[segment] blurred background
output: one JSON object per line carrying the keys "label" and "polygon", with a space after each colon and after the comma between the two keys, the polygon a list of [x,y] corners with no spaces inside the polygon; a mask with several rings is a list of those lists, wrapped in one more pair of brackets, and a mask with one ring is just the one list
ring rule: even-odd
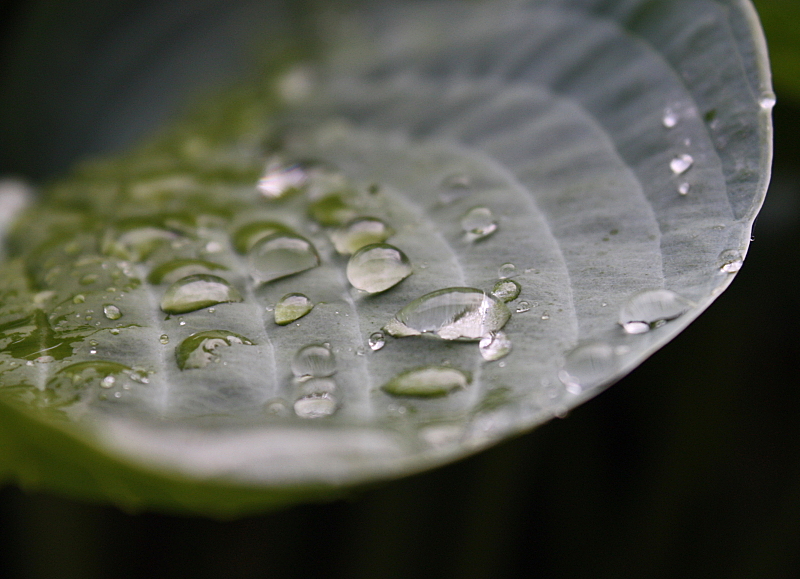
{"label": "blurred background", "polygon": [[[775,161],[773,181],[745,265],[731,287],[694,324],[625,379],[560,420],[454,465],[354,493],[349,499],[320,505],[305,505],[229,522],[148,513],[136,514],[6,486],[0,492],[0,578],[190,577],[520,577],[698,577],[765,578],[800,577],[800,390],[797,379],[800,356],[798,270],[793,261],[800,253],[800,2],[795,0],[758,1],[772,55],[778,104],[775,109]],[[242,72],[236,65],[252,46],[230,43],[228,31],[304,17],[300,3],[239,1],[233,9],[222,0],[173,1],[5,0],[0,3],[0,175],[16,175],[38,182],[60,175],[79,158],[125,148],[177,113],[188,94],[229,81]]]}

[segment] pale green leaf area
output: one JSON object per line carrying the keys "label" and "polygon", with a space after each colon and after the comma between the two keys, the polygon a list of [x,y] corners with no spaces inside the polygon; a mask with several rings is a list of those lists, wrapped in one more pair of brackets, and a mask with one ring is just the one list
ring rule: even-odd
{"label": "pale green leaf area", "polygon": [[0,284],[0,465],[7,479],[118,505],[229,516],[296,501],[330,497],[353,486],[406,475],[457,459],[563,415],[633,369],[699,315],[731,282],[747,252],[751,228],[770,177],[772,96],[764,43],[755,12],[747,0],[528,2],[435,2],[376,7],[321,19],[321,56],[272,67],[262,83],[213,102],[159,139],[120,157],[84,164],[46,190],[9,230]]}

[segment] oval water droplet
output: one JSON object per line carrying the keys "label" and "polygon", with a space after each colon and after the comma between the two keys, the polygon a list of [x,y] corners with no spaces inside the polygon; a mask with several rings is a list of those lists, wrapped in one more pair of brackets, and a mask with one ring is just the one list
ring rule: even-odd
{"label": "oval water droplet", "polygon": [[678,193],[683,196],[687,195],[689,192],[691,187],[689,183],[685,182],[679,185],[678,189]]}
{"label": "oval water droplet", "polygon": [[479,341],[479,350],[484,360],[491,361],[498,360],[506,356],[511,352],[512,346],[511,341],[504,332],[500,331],[488,334]]}
{"label": "oval water droplet", "polygon": [[334,396],[328,393],[305,396],[296,400],[293,407],[296,415],[301,418],[312,419],[325,417],[334,414],[337,408],[337,402]]}
{"label": "oval water droplet", "polygon": [[372,351],[377,351],[381,349],[385,346],[386,341],[384,333],[379,331],[371,334],[368,339],[368,345]]}
{"label": "oval water droplet", "polygon": [[159,337],[159,341],[161,344],[165,344],[165,345],[169,343],[169,337],[167,334],[163,334]]}
{"label": "oval water droplet", "polygon": [[288,233],[275,233],[260,240],[248,251],[248,261],[251,275],[257,283],[264,283],[287,276],[296,274],[318,266],[320,262],[319,255],[311,242],[301,236]]}
{"label": "oval water droplet", "polygon": [[472,382],[470,374],[449,366],[430,365],[416,368],[402,372],[381,387],[387,393],[395,396],[414,397],[440,397],[445,396],[456,390],[463,389]]}
{"label": "oval water droplet", "polygon": [[365,246],[352,255],[347,265],[346,274],[351,285],[357,289],[371,293],[378,293],[388,290],[410,275],[412,271],[411,263],[405,254],[399,249],[388,244],[378,243]]}
{"label": "oval water droplet", "polygon": [[692,156],[688,154],[681,154],[672,159],[670,163],[670,168],[672,172],[676,175],[681,175],[685,173],[692,167],[694,160]]}
{"label": "oval water droplet", "polygon": [[563,367],[558,374],[559,378],[569,393],[576,395],[609,382],[615,375],[618,369],[618,359],[611,345],[601,342],[593,342],[578,346],[566,355]]}
{"label": "oval water droplet", "polygon": [[331,234],[331,240],[337,252],[343,255],[349,255],[354,253],[358,250],[367,245],[384,242],[394,234],[394,230],[381,220],[373,217],[361,217],[353,220],[343,227],[337,230]]}
{"label": "oval water droplet", "polygon": [[518,303],[516,308],[515,311],[517,313],[524,313],[529,311],[532,307],[532,305],[527,301],[522,300]]}
{"label": "oval water droplet", "polygon": [[191,312],[221,303],[234,302],[241,302],[242,298],[238,291],[225,280],[216,276],[205,274],[195,274],[181,279],[173,283],[166,291],[161,303],[161,309],[168,314],[179,314]]}
{"label": "oval water droplet", "polygon": [[299,164],[284,165],[277,162],[272,162],[268,165],[264,174],[259,180],[256,187],[259,192],[265,197],[271,199],[278,199],[298,190],[305,184],[308,179],[308,175],[304,168]]}
{"label": "oval water droplet", "polygon": [[494,233],[497,229],[497,223],[490,209],[486,207],[474,207],[462,217],[461,224],[468,240],[473,241],[477,241],[485,238]]}
{"label": "oval water droplet", "polygon": [[214,270],[228,270],[223,266],[215,263],[197,259],[182,259],[178,260],[174,260],[163,263],[153,269],[147,277],[147,281],[152,284],[173,283],[182,278],[197,274],[209,273]]}
{"label": "oval water droplet", "polygon": [[238,228],[232,235],[232,242],[236,251],[245,255],[258,241],[276,233],[289,233],[295,235],[297,234],[284,224],[278,222],[261,220],[248,223]]}
{"label": "oval water droplet", "polygon": [[776,105],[777,99],[775,94],[771,91],[765,91],[759,99],[759,106],[763,109],[767,110],[771,110]]}
{"label": "oval water droplet", "polygon": [[678,121],[678,115],[670,108],[666,108],[663,115],[662,119],[662,123],[665,128],[673,128],[677,125]]}
{"label": "oval water droplet", "polygon": [[175,351],[178,367],[182,370],[203,368],[220,357],[217,351],[220,347],[228,347],[234,345],[253,345],[253,342],[244,336],[223,330],[213,330],[195,333],[183,340]]}
{"label": "oval water droplet", "polygon": [[314,378],[332,376],[336,371],[336,361],[333,353],[330,348],[323,344],[312,344],[301,348],[295,355],[292,361],[291,366],[293,374],[299,378],[312,377]]}
{"label": "oval water droplet", "polygon": [[498,269],[498,277],[502,280],[508,279],[516,274],[516,266],[512,263],[503,263]]}
{"label": "oval water droplet", "polygon": [[692,308],[692,303],[666,288],[640,291],[634,295],[620,308],[619,323],[627,333],[632,334],[643,333],[660,326],[669,321],[676,319]]}
{"label": "oval water droplet", "polygon": [[274,320],[277,325],[286,325],[306,315],[313,309],[314,305],[308,297],[301,293],[290,293],[282,297],[275,306],[274,311]]}
{"label": "oval water droplet", "polygon": [[725,273],[735,273],[739,271],[743,264],[743,257],[740,251],[734,249],[724,251],[721,253],[719,258],[721,263],[720,270]]}
{"label": "oval water droplet", "polygon": [[521,285],[516,281],[509,279],[503,279],[496,282],[491,292],[493,296],[504,302],[508,302],[512,301],[518,297],[521,291]]}
{"label": "oval water droplet", "polygon": [[110,304],[105,304],[103,307],[104,316],[110,320],[117,320],[122,317],[122,313],[120,309],[116,305]]}
{"label": "oval water droplet", "polygon": [[383,327],[385,331],[396,337],[424,334],[432,334],[446,340],[479,340],[489,333],[499,331],[512,315],[505,304],[495,297],[475,288],[456,287],[438,290],[425,295],[411,302],[397,313],[393,322]]}

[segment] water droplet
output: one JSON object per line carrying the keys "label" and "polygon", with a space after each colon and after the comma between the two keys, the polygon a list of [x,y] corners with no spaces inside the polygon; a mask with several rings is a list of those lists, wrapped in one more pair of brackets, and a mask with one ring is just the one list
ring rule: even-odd
{"label": "water droplet", "polygon": [[306,239],[298,235],[287,233],[275,233],[260,240],[248,251],[248,260],[251,275],[256,282],[263,283],[305,271],[318,266],[320,262],[319,256],[313,245]]}
{"label": "water droplet", "polygon": [[688,171],[692,167],[694,160],[692,156],[687,154],[681,154],[672,159],[670,163],[670,168],[672,172],[676,175],[681,175]]}
{"label": "water droplet", "polygon": [[78,282],[82,285],[89,285],[95,283],[99,277],[95,274],[87,274],[82,277]]}
{"label": "water droplet", "polygon": [[323,344],[313,344],[304,347],[299,350],[294,357],[291,364],[292,371],[295,376],[299,378],[310,377],[325,377],[333,375],[336,371],[336,361],[333,353],[330,348]]}
{"label": "water droplet", "polygon": [[120,330],[116,328],[114,328],[110,330],[110,333],[113,335],[118,335],[120,332]]}
{"label": "water droplet", "polygon": [[315,221],[321,225],[328,226],[341,226],[353,220],[358,217],[358,213],[355,208],[351,206],[346,198],[343,194],[336,193],[327,195],[315,201],[309,205],[309,216]]}
{"label": "water droplet", "polygon": [[106,376],[101,380],[100,385],[103,388],[110,388],[114,386],[116,382],[116,378],[112,375],[107,375],[109,376]]}
{"label": "water droplet", "polygon": [[516,271],[516,266],[512,263],[504,263],[499,267],[498,272],[498,277],[502,280],[507,279],[515,275]]}
{"label": "water droplet", "polygon": [[169,343],[169,337],[167,334],[163,334],[159,337],[159,341],[160,343],[165,345]]}
{"label": "water droplet", "polygon": [[37,363],[41,364],[45,364],[50,363],[55,361],[55,357],[48,355],[43,355],[45,356],[40,356],[33,360]]}
{"label": "water droplet", "polygon": [[508,302],[512,301],[518,297],[521,291],[521,285],[516,281],[509,279],[503,279],[496,282],[491,292],[493,296],[504,302]]}
{"label": "water droplet", "polygon": [[541,319],[544,320],[548,320],[550,319],[550,315],[549,312],[545,311],[541,314]]}
{"label": "water droplet", "polygon": [[384,242],[394,234],[394,230],[381,220],[373,217],[361,217],[353,220],[343,227],[337,230],[331,234],[331,240],[337,252],[343,255],[349,255],[354,253],[359,249],[367,245]]}
{"label": "water droplet", "polygon": [[194,259],[182,259],[166,262],[154,268],[147,277],[147,281],[152,284],[173,283],[182,278],[192,275],[208,273],[214,270],[227,270],[227,268],[218,264],[202,260]]}
{"label": "water droplet", "polygon": [[259,180],[256,187],[261,194],[270,199],[278,199],[285,196],[291,192],[296,191],[302,187],[308,179],[308,175],[304,169],[298,164],[294,164],[286,166],[276,162],[271,162],[268,166],[265,173]]}
{"label": "water droplet", "polygon": [[122,313],[120,309],[115,305],[111,304],[107,304],[103,306],[103,311],[106,318],[110,320],[117,320],[122,317]]}
{"label": "water droplet", "polygon": [[402,372],[381,387],[386,393],[397,396],[420,397],[438,397],[445,396],[458,389],[463,389],[471,383],[471,376],[467,373],[452,367],[431,365],[416,368]]}
{"label": "water droplet", "polygon": [[352,286],[360,290],[372,293],[380,293],[393,287],[412,273],[412,269],[409,259],[401,250],[388,244],[377,243],[364,246],[352,255],[347,265],[346,272],[347,277]]}
{"label": "water droplet", "polygon": [[502,301],[475,288],[455,287],[435,291],[414,300],[397,313],[393,322],[386,325],[383,330],[396,337],[424,334],[434,334],[445,340],[479,340],[489,333],[498,331],[504,326],[512,314]]}
{"label": "water droplet", "polygon": [[297,234],[292,229],[281,223],[273,221],[265,221],[261,220],[248,223],[238,228],[232,235],[232,242],[236,250],[240,253],[245,254],[259,241],[264,238],[277,233],[286,233]]}
{"label": "water droplet", "polygon": [[312,419],[324,417],[332,415],[337,410],[337,401],[331,394],[325,393],[323,394],[306,396],[298,399],[294,404],[294,410],[296,415],[301,418]]}
{"label": "water droplet", "polygon": [[666,108],[662,119],[662,123],[665,128],[673,128],[677,125],[678,121],[678,115],[670,108]]}
{"label": "water droplet", "polygon": [[759,106],[763,109],[767,110],[771,110],[775,105],[777,101],[776,95],[772,91],[765,91],[761,96],[759,100]]}
{"label": "water droplet", "polygon": [[643,290],[633,295],[622,307],[619,316],[619,323],[627,333],[632,334],[643,333],[660,326],[669,321],[676,319],[688,311],[692,307],[692,303],[671,291],[666,289]]}
{"label": "water droplet", "polygon": [[102,241],[101,248],[104,253],[122,259],[141,262],[156,250],[161,244],[172,242],[178,239],[179,235],[172,231],[156,227],[144,226],[130,229],[115,238],[113,232],[108,232]]}
{"label": "water droplet", "polygon": [[385,346],[386,341],[384,333],[379,331],[371,334],[368,339],[368,345],[372,351],[377,351],[381,349]]}
{"label": "water droplet", "polygon": [[306,315],[313,309],[314,305],[308,297],[301,293],[291,293],[284,296],[279,300],[274,309],[274,320],[277,325],[286,325]]}
{"label": "water droplet", "polygon": [[161,302],[161,309],[168,314],[179,314],[191,312],[221,303],[234,302],[241,302],[242,298],[238,291],[225,280],[216,276],[205,274],[195,274],[181,279],[173,283],[166,291]]}
{"label": "water droplet", "polygon": [[683,183],[678,186],[678,190],[679,194],[684,196],[688,194],[690,190],[690,184],[686,182]]}
{"label": "water droplet", "polygon": [[506,356],[511,352],[512,346],[511,341],[503,331],[497,331],[489,334],[483,337],[479,343],[479,349],[482,357],[488,361],[496,361]]}
{"label": "water droplet", "polygon": [[[183,340],[175,350],[178,367],[182,370],[202,368],[219,359],[219,353],[215,351],[220,348],[235,345],[253,345],[252,341],[243,336],[223,330],[212,330],[195,333]],[[164,335],[161,342],[167,343],[163,341]]]}
{"label": "water droplet", "polygon": [[532,306],[531,305],[528,301],[523,300],[518,303],[516,308],[515,311],[517,313],[524,313],[530,310]]}
{"label": "water droplet", "polygon": [[578,346],[566,355],[564,365],[558,376],[570,394],[577,395],[588,390],[602,385],[612,379],[618,368],[618,360],[611,345],[600,342],[593,342]]}
{"label": "water droplet", "polygon": [[85,303],[85,296],[82,294],[78,294],[74,296],[72,301],[74,304],[78,304]]}
{"label": "water droplet", "polygon": [[462,218],[461,225],[469,241],[477,241],[485,238],[489,236],[497,230],[497,224],[490,209],[483,207],[475,207],[466,213]]}
{"label": "water droplet", "polygon": [[735,273],[739,271],[743,264],[743,257],[740,251],[736,250],[726,250],[721,253],[719,258],[721,262],[720,270],[725,273]]}

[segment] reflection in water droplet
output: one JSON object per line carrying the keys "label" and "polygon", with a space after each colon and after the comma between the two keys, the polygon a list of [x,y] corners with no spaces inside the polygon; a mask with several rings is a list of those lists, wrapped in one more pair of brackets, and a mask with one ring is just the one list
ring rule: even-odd
{"label": "reflection in water droplet", "polygon": [[279,222],[259,220],[245,224],[237,229],[232,235],[232,242],[235,248],[239,253],[246,254],[258,241],[276,233],[287,233],[296,234],[290,228]]}
{"label": "reflection in water droplet", "polygon": [[600,342],[594,342],[578,346],[567,354],[565,360],[563,368],[559,373],[559,378],[569,393],[576,395],[601,385],[613,379],[618,367],[618,360],[611,345]]}
{"label": "reflection in water droplet", "polygon": [[100,385],[103,388],[109,388],[113,387],[116,382],[116,378],[112,375],[107,375],[109,376],[106,376],[101,380]]}
{"label": "reflection in water droplet", "polygon": [[221,303],[232,302],[241,302],[242,298],[238,291],[225,280],[216,276],[205,274],[196,274],[181,279],[173,283],[166,291],[161,303],[162,310],[169,314],[178,314],[191,312]]}
{"label": "reflection in water droplet", "polygon": [[776,105],[777,99],[775,94],[771,91],[767,91],[762,94],[759,100],[759,104],[761,108],[766,110],[770,110]]}
{"label": "reflection in water droplet", "polygon": [[669,321],[676,319],[688,311],[693,306],[690,302],[672,291],[664,289],[643,290],[633,295],[622,307],[619,316],[619,323],[627,333],[632,334],[643,333],[660,326]]}
{"label": "reflection in water droplet", "polygon": [[721,253],[719,258],[721,262],[720,270],[725,273],[735,273],[739,271],[743,264],[743,257],[740,251],[736,250],[726,250]]}
{"label": "reflection in water droplet", "polygon": [[259,192],[266,197],[272,199],[278,199],[303,186],[308,178],[306,171],[298,164],[285,166],[277,162],[273,162],[269,164],[265,173],[259,180],[256,187]]}
{"label": "reflection in water droplet", "polygon": [[686,182],[683,183],[678,186],[678,192],[680,195],[684,195],[684,196],[688,194],[690,190],[690,184]]}
{"label": "reflection in water droplet", "polygon": [[306,315],[313,309],[314,305],[308,297],[301,293],[291,293],[284,296],[279,300],[274,309],[274,320],[277,325],[286,325]]}
{"label": "reflection in water droplet", "polygon": [[337,402],[334,396],[325,392],[324,394],[310,395],[300,398],[294,402],[294,410],[296,415],[301,418],[312,419],[324,417],[332,415],[337,410]]}
{"label": "reflection in water droplet", "polygon": [[489,334],[483,337],[479,343],[479,350],[484,360],[491,361],[498,360],[506,356],[511,352],[512,344],[510,340],[504,332],[498,331]]}
{"label": "reflection in water droplet", "polygon": [[471,376],[467,373],[452,367],[431,365],[412,369],[399,374],[381,387],[386,393],[397,396],[422,397],[440,397],[449,394],[455,390],[465,388],[471,381]]}
{"label": "reflection in water droplet", "polygon": [[226,347],[234,345],[253,345],[252,341],[243,336],[223,330],[213,330],[195,333],[183,340],[176,350],[176,358],[178,366],[182,370],[203,368],[212,362],[219,359],[219,354],[214,351],[221,347]]}
{"label": "reflection in water droplet", "polygon": [[694,160],[692,156],[687,154],[681,154],[672,159],[670,163],[670,168],[675,175],[680,175],[688,171],[692,167]]}
{"label": "reflection in water droplet", "polygon": [[678,116],[671,108],[667,108],[664,112],[662,123],[665,128],[673,128],[677,125],[678,121]]}
{"label": "reflection in water droplet", "polygon": [[103,306],[103,311],[106,318],[110,320],[117,320],[122,317],[122,313],[120,309],[115,305],[111,304],[107,304]]}
{"label": "reflection in water droplet", "polygon": [[475,207],[466,213],[462,218],[461,225],[469,241],[477,241],[485,238],[489,236],[497,230],[497,224],[490,209],[483,207]]}
{"label": "reflection in water droplet", "polygon": [[355,252],[359,249],[367,245],[384,242],[395,233],[386,223],[379,219],[371,217],[360,217],[350,222],[345,226],[337,230],[331,234],[331,240],[337,252],[343,255],[349,255]]}
{"label": "reflection in water droplet", "polygon": [[380,350],[384,347],[386,342],[384,333],[379,331],[371,334],[368,339],[368,343],[371,350],[376,351]]}
{"label": "reflection in water droplet", "polygon": [[515,308],[516,313],[524,313],[530,310],[532,306],[531,305],[528,301],[523,301],[518,302],[516,309]]}
{"label": "reflection in water droplet", "polygon": [[405,254],[397,248],[388,244],[378,243],[365,246],[358,250],[350,259],[347,265],[346,272],[347,277],[352,286],[360,290],[372,293],[379,293],[385,291],[394,286],[407,277],[412,274],[412,268],[409,260]]}
{"label": "reflection in water droplet", "polygon": [[513,276],[516,272],[516,266],[512,263],[504,263],[499,267],[498,272],[498,277],[502,280],[508,279]]}
{"label": "reflection in water droplet", "polygon": [[147,281],[152,284],[173,283],[182,278],[197,274],[209,273],[214,270],[224,270],[228,269],[216,263],[195,259],[182,259],[178,260],[173,260],[162,264],[154,268],[147,277]]}
{"label": "reflection in water droplet", "polygon": [[159,339],[160,343],[165,345],[169,343],[169,336],[166,334],[162,334]]}
{"label": "reflection in water droplet", "polygon": [[396,314],[395,319],[384,327],[384,331],[396,337],[404,337],[409,335],[432,334],[446,340],[479,340],[489,333],[498,331],[505,325],[511,315],[509,310],[502,301],[475,288],[456,287],[443,289],[427,294],[411,302]]}
{"label": "reflection in water droplet", "polygon": [[521,291],[521,285],[516,281],[509,279],[503,279],[496,282],[491,292],[493,296],[504,302],[508,302],[512,301],[518,297]]}
{"label": "reflection in water droplet", "polygon": [[292,372],[297,378],[312,377],[325,377],[333,375],[336,371],[336,361],[333,353],[325,344],[313,344],[304,347],[299,350],[294,357],[291,363]]}
{"label": "reflection in water droplet", "polygon": [[251,275],[256,282],[263,283],[302,272],[320,265],[320,259],[314,246],[306,239],[298,235],[286,233],[276,233],[262,239],[255,244],[248,253],[248,260]]}

